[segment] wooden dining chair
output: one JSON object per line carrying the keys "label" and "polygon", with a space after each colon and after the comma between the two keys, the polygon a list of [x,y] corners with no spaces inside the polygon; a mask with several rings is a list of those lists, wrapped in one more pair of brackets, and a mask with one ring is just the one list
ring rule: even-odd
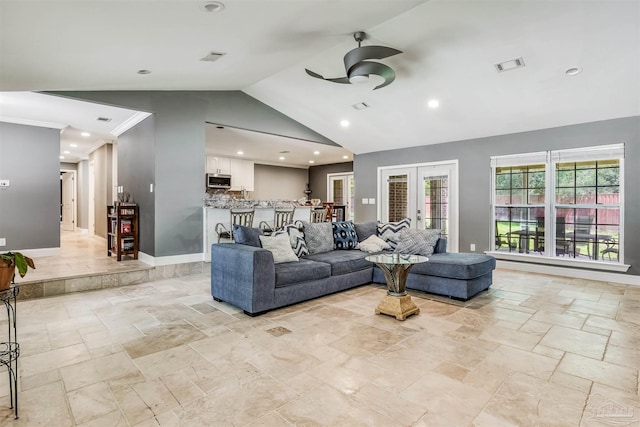
{"label": "wooden dining chair", "polygon": [[325,208],[321,209],[311,209],[310,212],[310,222],[312,223],[325,222],[327,219],[327,210],[328,209]]}

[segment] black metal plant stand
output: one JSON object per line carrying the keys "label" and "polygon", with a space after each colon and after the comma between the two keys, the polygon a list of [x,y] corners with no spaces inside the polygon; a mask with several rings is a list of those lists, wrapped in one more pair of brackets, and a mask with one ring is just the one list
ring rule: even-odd
{"label": "black metal plant stand", "polygon": [[15,415],[15,419],[19,419],[18,412],[18,389],[17,385],[18,363],[18,359],[20,352],[20,348],[17,340],[16,323],[17,307],[16,302],[19,291],[19,286],[14,284],[8,289],[0,291],[0,299],[5,305],[7,312],[8,334],[8,341],[4,342],[0,342],[0,364],[7,367],[9,377],[10,397],[10,408],[14,409]]}

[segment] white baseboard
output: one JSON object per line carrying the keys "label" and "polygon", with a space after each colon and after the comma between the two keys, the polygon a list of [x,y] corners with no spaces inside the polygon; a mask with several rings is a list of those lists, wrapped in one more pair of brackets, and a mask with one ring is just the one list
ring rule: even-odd
{"label": "white baseboard", "polygon": [[523,271],[574,278],[587,279],[614,283],[630,285],[640,286],[640,276],[636,275],[614,273],[601,271],[585,270],[538,264],[533,264],[518,262],[514,262],[502,260],[496,260],[497,264],[497,268],[501,268],[519,271]]}
{"label": "white baseboard", "polygon": [[80,234],[88,234],[89,230],[84,228],[78,228],[80,227],[76,228],[76,230],[79,230]]}
{"label": "white baseboard", "polygon": [[204,260],[203,253],[188,254],[171,256],[159,257],[154,257],[147,254],[143,252],[138,252],[138,259],[143,262],[150,265],[155,266],[160,266],[178,264],[197,262],[201,262]]}
{"label": "white baseboard", "polygon": [[34,257],[60,256],[61,251],[60,247],[56,247],[52,248],[43,248],[33,249],[17,250],[17,252],[20,252],[25,255],[33,258]]}

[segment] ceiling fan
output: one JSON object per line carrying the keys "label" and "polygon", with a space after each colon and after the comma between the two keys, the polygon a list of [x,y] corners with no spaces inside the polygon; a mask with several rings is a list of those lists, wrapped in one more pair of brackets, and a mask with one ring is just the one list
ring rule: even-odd
{"label": "ceiling fan", "polygon": [[384,82],[373,89],[375,90],[384,87],[392,83],[395,79],[395,73],[393,69],[383,63],[367,61],[371,59],[383,59],[403,52],[393,48],[381,46],[367,46],[361,47],[361,42],[365,39],[366,35],[363,31],[354,32],[354,38],[358,43],[358,47],[348,52],[344,57],[344,61],[347,77],[331,78],[326,78],[319,74],[305,68],[305,72],[312,77],[336,83],[348,84],[355,83],[366,82],[371,74],[380,76],[384,78]]}

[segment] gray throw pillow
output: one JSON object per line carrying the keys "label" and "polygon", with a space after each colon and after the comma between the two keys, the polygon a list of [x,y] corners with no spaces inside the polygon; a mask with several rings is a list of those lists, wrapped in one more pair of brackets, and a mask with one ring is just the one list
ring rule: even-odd
{"label": "gray throw pillow", "polygon": [[233,234],[235,243],[247,245],[257,247],[261,247],[259,236],[263,234],[262,230],[258,228],[251,228],[239,225],[233,225]]}
{"label": "gray throw pillow", "polygon": [[332,251],[334,244],[332,222],[327,222],[315,223],[303,222],[304,239],[310,254],[322,253]]}
{"label": "gray throw pillow", "polygon": [[437,229],[420,230],[416,229],[404,229],[399,234],[399,242],[394,251],[397,253],[429,256],[434,253],[434,248],[441,234],[441,230]]}
{"label": "gray throw pillow", "polygon": [[364,241],[373,235],[377,235],[377,231],[378,221],[369,221],[371,222],[359,223],[354,224],[357,236],[358,242]]}

